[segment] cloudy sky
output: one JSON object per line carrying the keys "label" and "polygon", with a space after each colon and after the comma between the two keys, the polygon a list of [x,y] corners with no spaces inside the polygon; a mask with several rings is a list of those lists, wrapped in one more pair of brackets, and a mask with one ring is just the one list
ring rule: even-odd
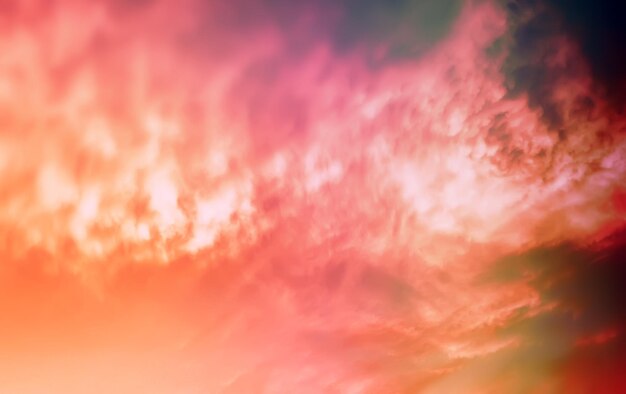
{"label": "cloudy sky", "polygon": [[626,389],[626,235],[626,34],[622,22],[626,6],[607,1],[523,0],[304,0],[0,0],[0,392],[20,394],[58,393],[375,394],[450,393],[618,393]]}

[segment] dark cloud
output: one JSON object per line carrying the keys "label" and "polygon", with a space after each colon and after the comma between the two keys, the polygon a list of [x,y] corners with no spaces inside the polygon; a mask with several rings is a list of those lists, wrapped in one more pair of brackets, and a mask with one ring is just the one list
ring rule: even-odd
{"label": "dark cloud", "polygon": [[559,127],[562,122],[562,114],[557,103],[551,99],[551,92],[554,83],[559,83],[553,79],[555,75],[561,77],[568,69],[568,64],[561,67],[552,67],[543,62],[548,53],[555,52],[557,43],[550,40],[557,29],[549,16],[544,14],[533,18],[529,21],[519,26],[512,35],[512,54],[507,60],[505,67],[510,77],[509,84],[509,93],[515,97],[524,91],[528,93],[530,107],[542,107],[544,120],[552,127]]}
{"label": "dark cloud", "polygon": [[[573,378],[583,385],[597,384],[606,377],[614,384],[618,375],[613,375],[611,365],[621,365],[626,358],[626,310],[623,306],[626,294],[626,230],[614,234],[601,244],[585,250],[568,244],[539,248],[498,261],[488,276],[488,280],[507,285],[517,282],[524,282],[535,290],[540,298],[540,304],[534,310],[520,309],[502,329],[501,334],[514,336],[521,339],[521,344],[514,358],[533,364],[545,364],[560,369],[564,374],[564,385],[570,385]],[[585,378],[573,376],[570,371],[585,366]]]}
{"label": "dark cloud", "polygon": [[[619,22],[625,13],[624,5],[615,5],[619,2],[578,0],[574,1],[550,0],[520,0],[504,2],[508,16],[510,30],[503,40],[508,43],[510,51],[503,66],[510,95],[514,97],[527,92],[530,107],[542,109],[544,121],[555,130],[561,128],[568,111],[562,102],[554,97],[555,91],[569,82],[582,79],[589,73],[593,79],[593,88],[618,112],[623,111],[625,102],[624,89],[626,78],[626,55],[622,44],[626,41],[625,24]],[[580,101],[595,103],[588,97],[579,97]],[[570,55],[558,55],[570,50]],[[570,43],[572,48],[566,48]],[[497,49],[502,43],[498,42]]]}
{"label": "dark cloud", "polygon": [[560,22],[553,11],[548,10],[533,1],[508,2],[507,7],[510,30],[503,39],[508,45],[509,52],[503,64],[503,71],[507,79],[506,83],[509,94],[514,97],[527,93],[530,108],[538,108],[542,110],[544,120],[549,127],[557,129],[563,126],[563,111],[560,104],[552,98],[552,94],[556,86],[563,82],[564,78],[570,76],[576,68],[572,61],[579,60],[570,58],[566,64],[550,64],[549,57],[558,52],[562,44],[558,39],[563,30]]}
{"label": "dark cloud", "polygon": [[[500,148],[498,167],[507,168],[523,168],[538,178],[549,181],[565,171],[571,171],[582,174],[587,178],[603,168],[602,160],[621,144],[624,118],[620,101],[614,90],[620,84],[618,72],[603,72],[612,68],[609,64],[619,64],[617,57],[619,46],[612,48],[613,54],[593,54],[585,49],[586,40],[610,41],[620,34],[608,20],[606,31],[598,27],[598,32],[592,32],[593,26],[585,24],[577,30],[573,28],[574,11],[555,0],[519,0],[502,2],[507,18],[507,31],[486,48],[488,56],[501,62],[499,66],[504,78],[504,85],[509,99],[525,101],[540,122],[530,127],[537,138],[522,137],[519,126],[510,127],[507,122],[516,118],[513,111],[504,111],[496,116],[489,130],[489,141]],[[571,4],[579,12],[592,5],[584,5],[581,0]],[[603,11],[596,11],[600,15],[604,15]],[[606,6],[599,4],[600,9]]]}
{"label": "dark cloud", "polygon": [[622,110],[626,102],[626,50],[624,46],[626,39],[626,3],[621,1],[603,0],[547,0],[547,3],[559,13],[562,19],[564,28],[569,35],[576,38],[588,62],[595,78],[605,91],[611,101]]}

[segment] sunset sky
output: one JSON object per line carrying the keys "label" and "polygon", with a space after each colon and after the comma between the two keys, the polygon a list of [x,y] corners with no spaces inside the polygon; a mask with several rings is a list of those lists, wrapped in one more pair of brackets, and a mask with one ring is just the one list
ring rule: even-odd
{"label": "sunset sky", "polygon": [[625,6],[609,1],[559,0],[0,0],[0,394],[318,394],[626,393],[626,51]]}

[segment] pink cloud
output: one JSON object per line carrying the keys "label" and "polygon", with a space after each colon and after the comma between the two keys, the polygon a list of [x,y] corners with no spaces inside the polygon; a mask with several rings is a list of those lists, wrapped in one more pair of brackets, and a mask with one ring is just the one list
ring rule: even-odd
{"label": "pink cloud", "polygon": [[[328,32],[316,32],[316,26],[334,27],[341,22],[341,10],[328,6],[293,7],[294,23],[280,19],[268,2],[246,2],[247,11],[227,4],[154,0],[135,5],[125,2],[62,2],[41,9],[38,2],[20,2],[3,13],[0,72],[0,249],[4,262],[0,276],[10,286],[0,301],[10,328],[0,342],[7,350],[11,374],[0,385],[13,392],[43,390],[83,393],[96,380],[115,392],[171,392],[177,389],[229,393],[262,392],[443,392],[517,387],[522,378],[499,379],[494,363],[524,344],[495,334],[525,309],[530,316],[545,307],[538,291],[524,279],[504,286],[477,285],[477,278],[499,257],[547,243],[580,242],[624,215],[609,205],[615,189],[623,186],[623,137],[600,138],[603,130],[618,131],[625,125],[595,89],[584,66],[565,76],[550,94],[562,110],[567,139],[551,128],[528,95],[510,96],[503,70],[510,26],[503,11],[491,3],[466,3],[447,35],[414,56],[389,59],[373,68],[367,44],[339,50]],[[574,46],[564,39],[552,66],[582,59]],[[486,49],[503,36],[504,52],[494,55]],[[32,368],[39,373],[32,383],[24,380],[25,370]],[[595,104],[585,107],[582,95]]]}

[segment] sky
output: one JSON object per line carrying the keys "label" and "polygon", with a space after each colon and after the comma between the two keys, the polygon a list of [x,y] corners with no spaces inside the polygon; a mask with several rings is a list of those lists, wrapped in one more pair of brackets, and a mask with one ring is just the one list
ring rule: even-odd
{"label": "sky", "polygon": [[572,0],[303,0],[93,0],[0,0],[0,392],[20,394],[59,393],[249,394],[617,393],[626,392],[626,187],[626,33],[622,22],[626,7],[610,1]]}

